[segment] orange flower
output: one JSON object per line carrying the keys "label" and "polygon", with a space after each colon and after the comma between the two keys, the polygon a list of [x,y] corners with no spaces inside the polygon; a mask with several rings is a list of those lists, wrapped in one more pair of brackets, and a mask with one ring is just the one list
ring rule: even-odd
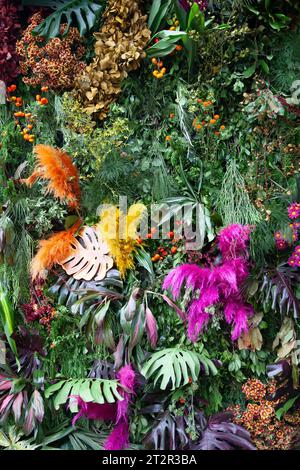
{"label": "orange flower", "polygon": [[216,120],[220,118],[221,117],[217,114],[215,114],[214,116],[214,120],[215,118]]}
{"label": "orange flower", "polygon": [[42,88],[41,86],[41,91],[44,92],[48,92],[49,88],[48,86],[43,86]]}
{"label": "orange flower", "polygon": [[173,246],[171,249],[171,253],[174,254],[177,252],[177,247]]}
{"label": "orange flower", "polygon": [[28,178],[20,181],[30,187],[37,179],[48,180],[47,191],[61,200],[66,200],[69,206],[74,208],[78,208],[80,197],[79,178],[77,169],[73,164],[71,157],[62,150],[46,145],[39,144],[34,148],[37,162],[33,174]]}
{"label": "orange flower", "polygon": [[170,113],[169,117],[172,119],[176,116],[175,115],[174,113]]}
{"label": "orange flower", "polygon": [[168,134],[165,138],[165,139],[167,142],[171,140],[171,136],[169,135]]}
{"label": "orange flower", "polygon": [[183,48],[183,46],[181,45],[176,45],[175,49],[178,51],[181,51]]}
{"label": "orange flower", "polygon": [[36,95],[36,101],[40,102],[39,101],[41,100],[41,96],[40,95]]}
{"label": "orange flower", "polygon": [[225,125],[221,125],[220,128],[221,130],[225,130]]}
{"label": "orange flower", "polygon": [[76,240],[74,236],[81,224],[81,220],[78,220],[73,227],[66,231],[62,231],[53,235],[49,238],[39,242],[39,249],[31,263],[31,274],[33,280],[38,277],[45,278],[46,276],[46,271],[51,269],[56,264],[63,262],[72,252],[72,245]]}
{"label": "orange flower", "polygon": [[203,104],[204,107],[206,107],[210,105],[211,104],[207,101],[204,101]]}
{"label": "orange flower", "polygon": [[200,130],[202,127],[202,125],[201,124],[197,124],[196,127],[196,129]]}
{"label": "orange flower", "polygon": [[157,59],[156,58],[152,58],[151,60],[152,64],[156,65],[157,63]]}
{"label": "orange flower", "polygon": [[210,119],[210,124],[215,124],[216,123],[216,119]]}

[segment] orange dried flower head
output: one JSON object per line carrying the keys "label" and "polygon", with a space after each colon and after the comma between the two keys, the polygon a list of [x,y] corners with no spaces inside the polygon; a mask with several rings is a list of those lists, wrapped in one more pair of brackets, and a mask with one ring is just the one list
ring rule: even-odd
{"label": "orange dried flower head", "polygon": [[31,263],[31,273],[32,279],[39,278],[45,278],[48,270],[49,270],[56,264],[60,263],[70,255],[72,249],[72,245],[76,240],[74,235],[81,224],[81,220],[78,220],[75,225],[68,230],[57,233],[47,239],[39,241],[39,249]]}
{"label": "orange dried flower head", "polygon": [[63,201],[66,201],[71,208],[78,208],[80,198],[79,179],[77,168],[74,165],[70,156],[62,150],[46,145],[39,144],[35,147],[34,151],[35,151],[37,163],[33,173],[29,178],[21,180],[21,182],[26,184],[30,187],[38,179],[40,179],[48,181],[47,192],[51,193],[56,197]]}
{"label": "orange dried flower head", "polygon": [[[73,88],[75,75],[80,71],[84,69],[85,65],[81,58],[83,57],[85,50],[82,39],[77,29],[73,27],[69,28],[68,34],[53,38],[45,44],[44,38],[32,34],[33,29],[43,21],[41,13],[37,12],[30,18],[28,27],[23,33],[21,38],[17,43],[17,52],[20,58],[20,68],[24,83],[34,87],[42,85],[44,89],[49,88],[54,90],[69,89]],[[61,25],[60,33],[64,32],[66,25]]]}

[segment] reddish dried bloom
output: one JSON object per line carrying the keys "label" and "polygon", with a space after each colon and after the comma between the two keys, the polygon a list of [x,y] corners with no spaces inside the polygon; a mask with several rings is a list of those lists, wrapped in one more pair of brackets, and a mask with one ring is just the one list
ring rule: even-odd
{"label": "reddish dried bloom", "polygon": [[[280,400],[274,401],[269,401],[266,396],[272,396],[276,391],[276,384],[272,381],[265,385],[257,379],[249,379],[242,387],[243,392],[246,396],[247,401],[253,401],[246,404],[246,408],[242,410],[241,406],[237,405],[229,408],[234,416],[234,422],[244,427],[250,432],[252,440],[256,447],[260,450],[286,450],[294,448],[300,443],[300,434],[299,430],[300,416],[299,410],[295,412],[285,414],[281,421],[276,418],[275,407],[279,404]],[[281,400],[285,399],[282,396]]]}
{"label": "reddish dried bloom", "polygon": [[51,321],[55,315],[55,310],[49,302],[48,298],[44,294],[42,289],[45,281],[41,277],[31,282],[30,289],[30,302],[26,304],[21,305],[22,310],[25,316],[27,322],[39,321],[40,324],[44,325],[47,329],[49,331],[51,327]]}
{"label": "reddish dried bloom", "polygon": [[[71,27],[67,35],[62,38],[52,38],[46,45],[43,37],[32,35],[32,30],[43,21],[42,15],[38,12],[33,15],[30,20],[30,24],[24,32],[21,39],[17,43],[17,51],[20,57],[20,69],[23,76],[23,82],[34,87],[41,85],[55,90],[60,89],[69,89],[73,87],[74,78],[80,69],[84,69],[85,66],[84,62],[80,61],[85,51],[78,29]],[[66,25],[61,25],[61,32],[63,32]]]}
{"label": "reddish dried bloom", "polygon": [[13,2],[6,0],[0,0],[0,80],[5,82],[6,84],[10,84],[19,73],[18,66],[18,57],[16,53],[16,43],[20,28],[18,13],[18,6],[13,5]]}

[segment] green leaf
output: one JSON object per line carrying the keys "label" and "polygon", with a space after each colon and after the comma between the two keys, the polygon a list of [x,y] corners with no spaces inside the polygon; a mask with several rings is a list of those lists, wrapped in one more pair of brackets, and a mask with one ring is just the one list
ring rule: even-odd
{"label": "green leaf", "polygon": [[199,32],[203,31],[204,29],[205,23],[205,19],[203,14],[200,10],[199,6],[195,1],[192,6],[189,13],[187,27],[187,31],[191,30],[195,30]]}
{"label": "green leaf", "polygon": [[74,385],[74,381],[70,380],[70,381],[65,382],[61,389],[60,390],[57,394],[54,400],[54,406],[56,410],[60,408],[59,407],[60,405],[65,403],[67,400],[70,394],[70,391],[73,385]]}
{"label": "green leaf", "polygon": [[173,390],[182,386],[189,382],[189,377],[196,381],[200,372],[200,362],[204,364],[207,371],[211,370],[214,373],[216,373],[215,367],[212,363],[210,364],[208,359],[200,357],[197,353],[191,351],[183,350],[179,348],[170,348],[155,352],[142,368],[141,374],[149,380],[150,379],[154,380],[154,386],[159,382],[160,386],[160,389],[165,390],[168,386]]}
{"label": "green leaf", "polygon": [[260,61],[259,59],[259,63],[262,70],[265,74],[269,74],[270,70],[268,65],[265,61],[261,59]]}
{"label": "green leaf", "polygon": [[70,215],[66,217],[65,220],[64,227],[65,225],[65,230],[67,230],[73,226],[77,221],[79,217],[76,215]]}
{"label": "green leaf", "polygon": [[276,414],[277,419],[281,420],[282,416],[290,409],[291,409],[294,404],[299,397],[300,395],[299,393],[298,395],[288,400],[282,407],[277,410],[275,414]]}
{"label": "green leaf", "polygon": [[85,35],[87,31],[93,27],[99,14],[104,6],[91,0],[23,0],[23,5],[29,5],[48,6],[55,10],[54,13],[50,14],[45,20],[32,31],[33,35],[41,36],[47,39],[53,38],[59,36],[61,24],[66,22],[67,26],[62,35],[66,35],[72,22],[76,19],[77,25],[81,36]]}
{"label": "green leaf", "polygon": [[244,71],[243,74],[245,78],[249,78],[255,73],[256,67],[256,63],[254,64]]}
{"label": "green leaf", "polygon": [[153,34],[157,31],[161,23],[161,22],[166,15],[169,9],[171,4],[171,0],[167,0],[163,2],[160,1],[162,0],[156,0],[152,2],[152,6],[149,14],[148,21],[148,25],[151,30]]}
{"label": "green leaf", "polygon": [[[176,13],[176,17],[178,18],[180,25],[180,27],[182,30],[186,30],[187,25],[187,21],[188,15],[186,11],[182,8],[180,6],[178,2],[176,1],[172,3],[174,3],[174,8]],[[155,0],[154,1],[155,3]]]}
{"label": "green leaf", "polygon": [[[57,383],[50,386],[45,393],[45,398],[49,398],[53,394],[58,391],[54,399],[54,405],[55,409],[59,409],[60,405],[65,404],[70,396],[78,396],[83,400],[87,402],[93,402],[101,404],[106,403],[113,403],[117,400],[121,401],[124,399],[120,394],[118,390],[121,386],[117,380],[97,379],[88,378],[86,379],[74,379],[62,380]],[[73,413],[77,411],[77,404],[70,401],[70,409]]]}
{"label": "green leaf", "polygon": [[60,389],[65,382],[66,381],[62,380],[48,387],[45,391],[45,398],[49,398],[53,393]]}
{"label": "green leaf", "polygon": [[97,403],[101,404],[105,403],[105,400],[103,395],[102,392],[100,384],[98,381],[94,381],[91,386],[91,393],[93,397],[94,402]]}
{"label": "green leaf", "polygon": [[139,248],[135,254],[135,257],[141,267],[148,271],[151,276],[154,277],[154,273],[152,261],[149,253],[144,250],[145,249]]}
{"label": "green leaf", "polygon": [[0,315],[4,331],[5,334],[10,347],[14,354],[18,368],[20,367],[17,351],[16,344],[13,338],[11,337],[14,331],[14,311],[10,301],[7,294],[0,283]]}

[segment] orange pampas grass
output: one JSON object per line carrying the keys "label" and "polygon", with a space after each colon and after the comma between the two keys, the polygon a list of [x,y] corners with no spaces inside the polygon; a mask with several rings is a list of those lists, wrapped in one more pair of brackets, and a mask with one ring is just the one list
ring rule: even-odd
{"label": "orange pampas grass", "polygon": [[23,183],[30,187],[34,184],[37,179],[48,180],[47,192],[51,193],[56,197],[67,202],[70,207],[74,208],[78,208],[80,197],[79,180],[77,168],[74,165],[70,156],[62,150],[46,145],[41,144],[34,147],[37,162],[33,173],[29,178],[20,180]]}
{"label": "orange pampas grass", "polygon": [[65,231],[62,231],[53,235],[49,238],[39,242],[39,249],[32,261],[30,270],[32,279],[39,277],[41,278],[45,278],[47,273],[46,271],[51,269],[54,265],[59,263],[66,259],[71,253],[72,246],[70,245],[76,241],[74,235],[83,221],[78,220],[71,228]]}

